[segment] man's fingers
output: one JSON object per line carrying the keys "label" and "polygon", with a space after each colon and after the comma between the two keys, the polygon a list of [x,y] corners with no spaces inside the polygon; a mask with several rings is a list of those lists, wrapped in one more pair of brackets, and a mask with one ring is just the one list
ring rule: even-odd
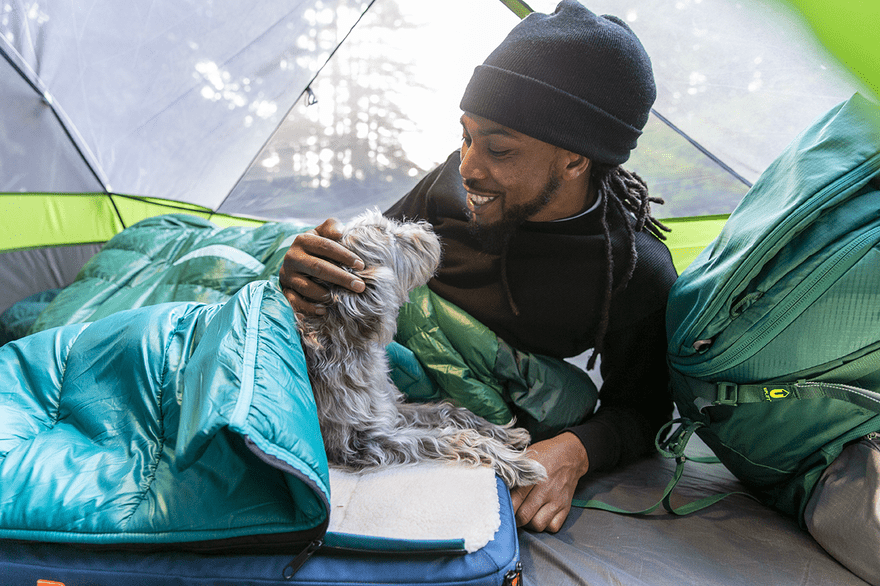
{"label": "man's fingers", "polygon": [[[290,266],[290,281],[284,284],[294,287],[292,282],[296,273],[300,273],[359,292],[364,291],[365,285],[361,280],[339,266],[341,265],[358,269],[364,266],[363,261],[353,253],[338,243],[313,234],[304,233],[297,236],[285,259],[285,264]],[[308,295],[306,291],[301,293]]]}
{"label": "man's fingers", "polygon": [[362,292],[366,289],[365,282],[345,269],[359,270],[364,268],[363,260],[346,248],[337,242],[342,236],[342,226],[335,219],[330,218],[314,229],[298,234],[286,252],[279,271],[279,283],[286,298],[295,312],[314,315],[320,315],[327,312],[319,304],[328,299],[327,284],[337,285],[356,293]]}
{"label": "man's fingers", "polygon": [[526,526],[529,529],[540,532],[545,531],[555,533],[559,531],[567,518],[570,508],[568,507],[559,508],[556,503],[548,502],[535,514]]}
{"label": "man's fingers", "polygon": [[356,270],[360,270],[364,268],[364,264],[362,260],[349,250],[336,243],[342,238],[343,230],[343,226],[334,218],[329,218],[308,233],[312,233],[324,239],[318,245],[324,247],[322,255],[320,249],[316,253],[329,259]]}
{"label": "man's fingers", "polygon": [[541,485],[533,485],[535,486],[520,487],[516,490],[522,489],[526,489],[524,494],[519,498],[519,503],[514,502],[515,518],[518,526],[528,526],[533,520],[535,516],[542,507],[544,499],[541,493]]}
{"label": "man's fingers", "polygon": [[289,302],[292,298],[294,309],[306,313],[315,313],[308,308],[317,307],[316,302],[325,300],[330,292],[327,289],[317,284],[310,279],[300,274],[294,274],[282,285],[282,289]]}
{"label": "man's fingers", "polygon": [[517,511],[516,516],[517,525],[538,532],[547,531],[555,533],[559,531],[567,518],[570,507],[560,507],[558,503],[552,500],[545,501],[539,497],[532,499],[527,499]]}
{"label": "man's fingers", "polygon": [[517,512],[520,507],[534,486],[530,485],[531,486],[522,486],[516,487],[511,490],[511,499],[514,512]]}
{"label": "man's fingers", "polygon": [[342,226],[337,219],[332,217],[327,219],[311,231],[323,237],[336,241],[340,240],[342,236]]}
{"label": "man's fingers", "polygon": [[566,519],[571,508],[571,496],[563,491],[560,493],[550,481],[545,482],[534,486],[518,487],[511,491],[511,497],[514,509],[517,526],[536,531],[543,531],[556,532],[560,530]]}
{"label": "man's fingers", "polygon": [[294,243],[301,245],[303,250],[315,256],[358,270],[363,268],[364,264],[360,258],[348,249],[334,240],[323,237],[319,235],[306,232],[297,236]]}
{"label": "man's fingers", "polygon": [[561,530],[563,526],[569,515],[570,507],[558,512],[549,525],[548,525],[546,530],[552,533],[555,533]]}
{"label": "man's fingers", "polygon": [[281,290],[288,302],[294,311],[298,313],[316,315],[323,315],[327,312],[324,308],[314,303],[303,298],[291,289],[285,288]]}

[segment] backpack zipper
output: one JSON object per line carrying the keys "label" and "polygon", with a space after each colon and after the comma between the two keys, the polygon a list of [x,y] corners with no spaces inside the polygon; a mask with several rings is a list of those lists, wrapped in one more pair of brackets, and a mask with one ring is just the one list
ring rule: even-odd
{"label": "backpack zipper", "polygon": [[306,546],[281,572],[285,580],[290,580],[303,565],[316,553],[320,550],[344,553],[377,555],[381,556],[404,555],[409,556],[428,555],[432,556],[447,555],[454,555],[458,556],[468,554],[465,549],[442,548],[418,550],[390,550],[375,548],[361,548],[327,544],[323,538],[319,537]]}
{"label": "backpack zipper", "polygon": [[772,232],[780,236],[764,239],[750,252],[745,261],[738,266],[727,283],[710,301],[703,313],[704,317],[692,326],[682,340],[686,340],[696,337],[720,311],[722,306],[727,303],[733,290],[741,285],[745,278],[764,257],[767,251],[774,247],[789,234],[792,228],[827,202],[829,198],[841,192],[846,191],[863,182],[869,177],[877,173],[877,167],[880,162],[880,153],[866,160],[858,167],[824,188],[811,199],[810,205],[801,207],[799,213],[786,217]]}
{"label": "backpack zipper", "polygon": [[876,241],[880,232],[880,227],[874,227],[851,242],[824,263],[822,267],[813,273],[808,280],[803,281],[777,306],[782,308],[775,312],[771,310],[756,335],[748,336],[746,341],[734,345],[711,361],[700,365],[690,365],[687,369],[688,375],[696,378],[713,376],[737,365],[752,355],[755,351],[766,343],[767,339],[777,334],[781,323],[784,328],[786,318],[795,310],[802,308],[805,300],[812,301],[827,290],[839,277],[857,263],[865,254],[865,243]]}

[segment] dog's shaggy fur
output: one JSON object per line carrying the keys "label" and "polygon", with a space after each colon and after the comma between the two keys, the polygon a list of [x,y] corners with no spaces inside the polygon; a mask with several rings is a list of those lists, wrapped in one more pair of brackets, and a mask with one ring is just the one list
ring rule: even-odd
{"label": "dog's shaggy fur", "polygon": [[547,477],[543,467],[523,454],[530,440],[528,432],[518,428],[494,425],[464,409],[447,403],[427,404],[408,403],[389,378],[385,347],[394,337],[399,307],[406,302],[411,289],[426,283],[438,266],[441,253],[439,240],[427,223],[401,223],[386,218],[377,211],[363,214],[354,220],[345,231],[341,242],[364,261],[365,269],[354,272],[366,283],[366,290],[360,295],[329,284],[332,299],[325,304],[326,314],[321,316],[297,314],[298,322],[328,458],[331,464],[357,470],[372,467],[432,460],[455,460],[490,466],[510,486],[534,484]]}

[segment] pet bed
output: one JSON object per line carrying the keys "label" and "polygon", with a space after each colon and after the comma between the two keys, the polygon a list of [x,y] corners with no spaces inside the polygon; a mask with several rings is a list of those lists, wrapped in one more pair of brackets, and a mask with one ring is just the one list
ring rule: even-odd
{"label": "pet bed", "polygon": [[[330,498],[330,478],[293,314],[277,286],[266,280],[247,285],[224,304],[170,303],[119,312],[92,323],[67,325],[30,336],[0,347],[0,377],[6,384],[0,399],[0,576],[26,583],[44,579],[71,584],[117,583],[123,577],[142,583],[190,583],[205,576],[240,583],[288,582],[298,584],[410,583],[434,575],[427,583],[500,584],[516,575],[517,548],[509,494],[490,469],[453,466],[406,467],[367,474],[335,473],[336,500]],[[378,520],[399,523],[383,529]]]}
{"label": "pet bed", "polygon": [[[508,490],[490,469],[427,464],[386,470],[381,473],[354,474],[331,470],[331,478],[332,510],[330,530],[325,536],[324,545],[304,558],[293,554],[235,554],[211,555],[173,551],[142,553],[120,550],[96,550],[64,544],[50,544],[35,542],[0,542],[0,584],[60,583],[66,586],[112,586],[124,581],[143,586],[210,584],[234,586],[277,584],[312,586],[379,584],[470,585],[513,585],[520,578],[518,545]],[[478,498],[461,512],[455,505],[463,490],[477,494]],[[397,516],[374,513],[389,507],[403,514]],[[412,491],[399,488],[407,483]],[[396,538],[384,537],[394,531]]]}

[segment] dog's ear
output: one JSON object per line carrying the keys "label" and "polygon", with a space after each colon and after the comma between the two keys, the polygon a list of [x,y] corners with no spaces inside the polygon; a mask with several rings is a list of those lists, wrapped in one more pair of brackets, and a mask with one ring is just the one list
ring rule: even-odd
{"label": "dog's ear", "polygon": [[430,225],[424,221],[414,222],[399,222],[385,217],[377,210],[369,210],[352,220],[343,236],[343,244],[360,256],[368,268],[372,266],[385,266],[393,271],[397,282],[396,287],[401,303],[405,302],[410,290],[427,282],[434,273],[440,261],[441,251],[439,239],[434,233]]}
{"label": "dog's ear", "polygon": [[434,233],[431,227],[426,221],[395,223],[389,228],[394,234],[399,253],[393,257],[394,269],[403,286],[409,291],[426,283],[434,274],[440,262],[441,256],[441,247],[439,239]]}
{"label": "dog's ear", "polygon": [[332,301],[327,307],[328,326],[337,328],[342,335],[352,338],[376,342],[386,345],[392,341],[395,332],[397,312],[402,302],[399,295],[396,276],[389,267],[376,265],[354,272],[364,281],[366,288],[362,293],[355,293],[333,284],[330,289]]}

